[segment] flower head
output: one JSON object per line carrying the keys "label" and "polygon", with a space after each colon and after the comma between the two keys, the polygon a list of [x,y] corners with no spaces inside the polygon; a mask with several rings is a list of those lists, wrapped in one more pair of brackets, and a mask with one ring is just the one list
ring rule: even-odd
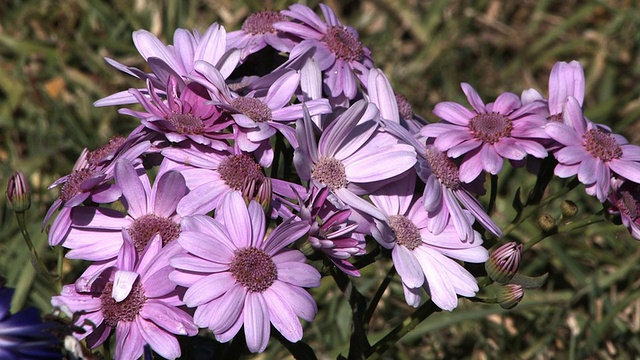
{"label": "flower head", "polygon": [[574,98],[570,97],[563,112],[564,122],[551,122],[544,127],[548,135],[560,144],[561,148],[553,154],[559,162],[554,171],[555,175],[566,178],[577,174],[579,181],[585,185],[588,194],[597,197],[599,201],[604,202],[609,194],[612,172],[632,182],[640,183],[640,147],[628,143],[624,137],[614,134],[599,126],[587,120],[583,115],[579,102]]}
{"label": "flower head", "polygon": [[634,238],[640,240],[640,185],[632,182],[617,179],[612,181],[613,190],[609,196],[609,200],[612,204],[609,210],[609,212],[619,215],[623,224],[627,227]]}
{"label": "flower head", "polygon": [[25,176],[21,171],[17,171],[9,180],[6,193],[7,202],[12,210],[16,212],[24,212],[30,208],[31,203],[31,199],[29,186]]}
{"label": "flower head", "polygon": [[278,22],[288,21],[287,17],[278,11],[265,10],[256,12],[250,15],[243,23],[240,30],[234,31],[227,34],[227,49],[237,48],[242,51],[242,58],[244,59],[251,54],[255,53],[264,48],[268,45],[281,52],[289,53],[299,40],[293,37],[275,29],[272,25]]}
{"label": "flower head", "polygon": [[486,269],[488,274],[493,280],[501,283],[505,283],[512,279],[518,270],[520,265],[520,259],[523,247],[521,244],[517,244],[514,242],[508,242],[492,252],[489,258],[485,264]]}
{"label": "flower head", "polygon": [[324,72],[326,89],[332,98],[342,95],[352,100],[357,94],[359,77],[361,83],[365,83],[368,70],[374,66],[370,54],[370,50],[361,43],[354,28],[343,25],[329,6],[320,4],[326,23],[306,5],[294,4],[288,9],[280,12],[293,20],[275,23],[273,27],[281,32],[301,38],[303,40],[291,50],[290,58],[294,59],[309,52],[309,50],[314,49],[313,58],[317,61],[320,68]]}
{"label": "flower head", "polygon": [[181,353],[176,335],[194,336],[198,331],[190,315],[178,307],[184,305],[180,299],[182,291],[171,281],[167,278],[170,271],[169,260],[182,250],[176,243],[163,248],[160,236],[155,236],[142,253],[138,253],[127,231],[123,230],[124,243],[114,267],[104,268],[90,266],[76,283],[64,286],[61,295],[52,297],[52,305],[61,309],[69,316],[78,315],[75,324],[83,328],[86,332],[73,334],[79,339],[86,339],[87,345],[92,348],[101,345],[115,328],[116,347],[114,355],[115,359],[134,359],[140,357],[146,344],[165,359],[176,359]]}
{"label": "flower head", "polygon": [[302,327],[297,317],[309,321],[313,320],[317,311],[316,303],[303,288],[320,286],[320,275],[316,269],[306,264],[304,255],[297,250],[289,249],[288,245],[305,235],[310,227],[304,222],[289,220],[276,227],[265,240],[266,225],[265,216],[261,206],[253,200],[247,206],[239,193],[233,192],[225,196],[215,218],[202,215],[186,217],[182,223],[191,230],[182,232],[178,242],[189,253],[174,257],[170,264],[176,269],[171,275],[171,279],[188,288],[183,299],[188,307],[195,307],[194,320],[199,327],[208,327],[220,342],[230,341],[243,326],[248,347],[251,352],[263,352],[269,340],[271,324],[289,341],[296,342],[302,338]]}
{"label": "flower head", "polygon": [[543,129],[546,119],[537,111],[544,103],[534,102],[523,106],[518,96],[511,93],[504,93],[498,97],[494,103],[484,104],[475,90],[468,84],[462,82],[461,86],[474,111],[470,111],[459,104],[451,102],[438,103],[432,112],[445,121],[425,126],[420,132],[421,136],[435,138],[434,144],[437,149],[447,153],[448,157],[456,158],[463,156],[460,168],[460,180],[467,183],[471,182],[477,178],[483,170],[496,175],[502,168],[504,158],[513,161],[523,160],[528,154],[540,159],[547,156],[547,150],[538,141],[547,137]]}

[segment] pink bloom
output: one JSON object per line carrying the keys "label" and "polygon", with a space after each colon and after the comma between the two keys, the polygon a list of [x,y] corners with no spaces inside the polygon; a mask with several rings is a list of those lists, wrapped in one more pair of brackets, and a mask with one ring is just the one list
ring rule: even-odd
{"label": "pink bloom", "polygon": [[123,241],[121,234],[123,229],[128,233],[136,249],[141,252],[155,234],[160,234],[163,244],[167,244],[179,236],[181,217],[175,212],[179,202],[188,192],[184,178],[178,171],[167,171],[167,162],[164,162],[159,171],[155,182],[152,187],[146,172],[141,167],[135,168],[129,161],[121,160],[116,163],[115,184],[122,189],[123,201],[127,214],[107,207],[77,207],[72,214],[72,228],[62,245],[71,250],[65,255],[69,258],[96,261],[104,261],[114,259],[120,251]]}
{"label": "pink bloom", "polygon": [[484,104],[475,90],[468,84],[462,82],[461,86],[474,110],[470,111],[459,104],[451,102],[438,103],[432,112],[445,121],[425,126],[419,134],[429,138],[435,138],[434,146],[454,159],[463,156],[460,168],[460,180],[469,183],[476,179],[483,170],[495,175],[501,170],[504,158],[514,161],[523,160],[528,154],[538,158],[547,157],[547,150],[540,144],[540,140],[547,137],[543,129],[546,119],[540,115],[538,109],[545,104],[536,102],[523,106],[518,96],[511,93],[505,93],[499,96],[494,103]]}
{"label": "pink bloom", "polygon": [[428,217],[421,198],[413,202],[414,185],[414,176],[386,186],[370,196],[373,203],[384,215],[384,219],[374,219],[376,226],[372,228],[372,234],[381,246],[391,249],[393,262],[401,278],[407,303],[416,308],[421,300],[421,288],[425,289],[435,304],[442,309],[452,311],[457,305],[457,295],[474,296],[478,289],[476,279],[455,260],[460,260],[475,263],[482,263],[488,259],[488,251],[483,248],[481,235],[474,231],[472,236],[467,240],[461,240],[452,226],[448,226],[439,234],[434,234],[427,229]]}
{"label": "pink bloom", "polygon": [[578,180],[586,186],[586,190],[589,195],[596,196],[601,202],[605,201],[609,193],[612,172],[633,182],[640,183],[640,147],[628,143],[624,137],[611,133],[605,129],[587,120],[583,115],[579,102],[574,98],[570,97],[563,112],[564,122],[552,122],[546,125],[545,129],[548,135],[563,146],[553,154],[559,162],[554,171],[558,177],[566,178],[577,174]]}
{"label": "pink bloom", "polygon": [[281,52],[289,53],[299,40],[293,37],[275,29],[272,25],[277,22],[288,21],[288,19],[278,11],[263,10],[252,14],[244,21],[240,30],[234,31],[227,34],[227,49],[236,48],[242,50],[242,58],[244,59],[251,54],[255,53],[264,48],[268,45]]}
{"label": "pink bloom", "polygon": [[290,17],[295,21],[278,22],[272,26],[286,34],[297,36],[303,40],[291,50],[290,56],[291,60],[306,53],[311,49],[315,49],[312,57],[317,61],[320,68],[325,74],[325,81],[326,89],[332,97],[337,97],[343,94],[347,99],[352,99],[356,96],[358,88],[358,78],[361,78],[360,82],[366,82],[366,75],[373,65],[369,50],[359,40],[357,32],[353,28],[343,25],[329,6],[323,4],[319,4],[325,19],[326,23],[308,7],[300,4],[294,4],[287,10],[280,11],[284,15]]}
{"label": "pink bloom", "polygon": [[178,307],[184,305],[180,299],[181,291],[176,289],[176,284],[168,279],[169,272],[173,269],[169,266],[169,259],[182,250],[179,246],[162,247],[162,242],[159,236],[154,237],[142,253],[138,253],[126,230],[122,230],[124,243],[115,266],[97,272],[91,266],[75,284],[63,286],[61,295],[52,297],[52,306],[60,308],[71,317],[73,313],[79,314],[75,324],[85,329],[85,333],[73,334],[79,339],[85,339],[89,347],[94,348],[102,344],[115,328],[116,349],[114,355],[115,359],[136,359],[142,355],[145,344],[149,344],[153,350],[163,357],[169,359],[176,359],[181,353],[176,335],[196,336],[197,330],[190,315]]}
{"label": "pink bloom", "polygon": [[170,263],[175,269],[170,278],[187,289],[184,300],[188,307],[195,307],[194,320],[197,325],[211,329],[217,340],[223,342],[229,342],[243,326],[248,347],[251,352],[263,352],[269,340],[271,324],[289,341],[296,342],[302,338],[302,328],[298,317],[311,322],[318,311],[314,300],[303,288],[320,286],[320,274],[311,266],[306,264],[304,255],[297,250],[289,249],[288,245],[305,235],[309,229],[308,223],[288,220],[276,227],[265,240],[266,224],[263,209],[254,201],[250,202],[248,208],[239,193],[233,192],[226,196],[216,214],[216,219],[202,215],[187,217],[182,221],[189,224],[191,231],[182,232],[178,242],[189,254],[177,255]]}
{"label": "pink bloom", "polygon": [[640,185],[632,182],[617,179],[612,181],[613,190],[609,196],[609,200],[612,205],[609,209],[609,212],[620,216],[622,223],[627,227],[634,238],[640,240]]}

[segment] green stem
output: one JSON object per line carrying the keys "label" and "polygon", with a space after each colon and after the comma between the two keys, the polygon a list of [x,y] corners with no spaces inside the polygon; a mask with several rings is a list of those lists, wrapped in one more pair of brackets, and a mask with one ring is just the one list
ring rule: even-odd
{"label": "green stem", "polygon": [[16,212],[16,216],[21,233],[29,249],[30,253],[30,261],[32,265],[36,270],[40,274],[44,276],[49,280],[57,280],[58,276],[56,275],[52,275],[46,267],[39,257],[27,230],[25,222],[25,216],[24,212]]}
{"label": "green stem", "polygon": [[495,206],[497,195],[498,176],[492,174],[491,177],[490,194],[490,198],[489,203],[487,209],[487,214],[491,214]]}
{"label": "green stem", "polygon": [[389,270],[383,281],[380,285],[376,293],[371,300],[365,312],[363,319],[363,324],[368,324],[370,321],[376,308],[377,308],[378,303],[382,297],[388,286],[396,273],[395,266],[392,266]]}
{"label": "green stem", "polygon": [[578,179],[574,178],[568,185],[556,193],[544,199],[538,204],[532,207],[527,207],[520,213],[516,217],[507,227],[503,232],[505,238],[509,234],[528,218],[539,211],[543,207],[555,200],[563,196],[576,187],[579,183]]}
{"label": "green stem", "polygon": [[370,359],[378,359],[393,345],[401,338],[412,330],[429,316],[435,312],[441,310],[430,299],[419,307],[417,310],[389,333],[372,346],[365,354]]}
{"label": "green stem", "polygon": [[537,236],[524,244],[523,253],[529,249],[538,243],[542,240],[552,235],[559,233],[568,233],[574,230],[596,223],[602,222],[606,220],[603,216],[603,212],[602,211],[580,220],[561,225],[556,228],[555,231],[549,232],[542,232]]}

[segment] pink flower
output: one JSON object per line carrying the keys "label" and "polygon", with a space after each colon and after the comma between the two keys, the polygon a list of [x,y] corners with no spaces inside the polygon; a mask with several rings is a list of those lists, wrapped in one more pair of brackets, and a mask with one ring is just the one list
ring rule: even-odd
{"label": "pink flower", "polygon": [[299,221],[286,221],[274,229],[265,240],[266,225],[264,212],[260,205],[253,200],[247,207],[239,193],[233,192],[224,197],[220,208],[216,212],[216,219],[202,215],[187,217],[182,221],[191,229],[182,233],[178,242],[189,253],[177,256],[170,262],[176,270],[169,276],[175,282],[188,288],[184,296],[185,303],[190,307],[195,307],[194,320],[197,325],[211,329],[217,340],[223,342],[229,342],[243,326],[248,347],[251,352],[263,352],[269,340],[271,324],[289,341],[296,342],[302,338],[302,328],[298,317],[311,322],[317,311],[315,301],[303,288],[320,286],[320,274],[311,266],[306,264],[304,255],[297,250],[289,249],[288,245],[305,235],[309,229],[309,225]]}
{"label": "pink flower", "polygon": [[501,170],[505,158],[514,161],[523,160],[528,154],[540,159],[547,156],[547,150],[538,141],[547,137],[543,129],[546,119],[538,113],[538,109],[545,104],[537,101],[523,106],[518,96],[511,93],[504,93],[498,97],[494,103],[484,104],[475,90],[468,84],[462,82],[461,86],[474,111],[470,111],[459,104],[451,102],[438,103],[432,112],[445,121],[427,125],[419,132],[422,136],[435,139],[434,145],[439,151],[446,152],[449,157],[456,158],[463,156],[460,168],[460,180],[469,183],[476,179],[483,170],[495,175]]}

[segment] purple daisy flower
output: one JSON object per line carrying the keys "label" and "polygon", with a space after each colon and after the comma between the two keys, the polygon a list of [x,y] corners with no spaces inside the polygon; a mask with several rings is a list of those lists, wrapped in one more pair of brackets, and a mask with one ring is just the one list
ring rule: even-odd
{"label": "purple daisy flower", "polygon": [[60,211],[51,225],[48,238],[49,243],[52,247],[59,244],[64,240],[70,229],[72,221],[71,216],[72,210],[89,198],[94,202],[100,204],[115,202],[122,194],[121,189],[111,183],[114,175],[115,162],[119,159],[124,159],[138,163],[139,157],[151,147],[151,143],[146,139],[147,135],[141,132],[137,127],[126,140],[117,139],[98,149],[93,151],[84,150],[74,166],[71,173],[57,180],[49,186],[49,189],[62,185],[59,196],[48,210],[43,222],[43,229],[55,212],[60,209]]}
{"label": "purple daisy flower", "polygon": [[290,53],[291,49],[300,41],[275,29],[272,24],[279,22],[288,21],[287,17],[282,14],[278,11],[265,10],[251,14],[243,23],[240,30],[229,32],[227,35],[227,49],[236,48],[242,50],[242,59],[244,59],[249,55],[255,53],[269,45],[280,52]]}
{"label": "purple daisy flower", "polygon": [[415,148],[417,156],[417,162],[415,167],[417,174],[425,184],[423,195],[423,202],[429,218],[429,230],[435,234],[440,234],[451,222],[456,230],[460,239],[467,240],[473,236],[472,226],[474,222],[469,222],[464,213],[462,206],[470,212],[480,223],[484,227],[497,237],[502,237],[502,232],[485,211],[483,207],[474,195],[482,195],[486,192],[483,186],[484,180],[481,176],[470,183],[460,181],[459,169],[453,160],[431,145],[426,145],[419,141],[404,128],[392,121],[382,120],[386,130],[406,143],[411,145]]}
{"label": "purple daisy flower", "polygon": [[628,143],[626,139],[620,135],[614,134],[599,126],[587,120],[583,115],[579,102],[570,96],[563,111],[564,122],[551,122],[544,127],[548,135],[563,146],[553,154],[559,162],[553,173],[562,178],[566,178],[577,174],[579,181],[585,185],[588,194],[597,197],[599,201],[604,202],[609,194],[612,171],[616,174],[632,182],[640,183],[640,147]]}
{"label": "purple daisy flower", "polygon": [[[269,153],[257,157],[261,165],[269,166],[273,158],[273,153],[269,144],[269,139],[278,131],[283,134],[293,147],[298,147],[294,129],[289,125],[303,117],[302,104],[290,104],[291,99],[299,88],[301,76],[301,72],[289,69],[269,75],[269,87],[260,91],[253,91],[245,96],[241,96],[231,91],[214,67],[201,61],[195,68],[211,83],[201,83],[211,91],[211,95],[214,100],[211,104],[221,107],[230,113],[235,123],[235,138],[241,151],[254,153],[261,148],[268,148]],[[327,99],[306,100],[305,104],[312,116],[331,113],[332,109]]]}
{"label": "purple daisy flower", "polygon": [[360,42],[356,30],[351,27],[343,25],[331,8],[323,4],[319,5],[327,22],[324,21],[307,6],[299,4],[290,5],[289,9],[280,12],[296,21],[279,22],[272,25],[276,29],[304,39],[291,50],[290,57],[292,59],[307,53],[310,49],[315,48],[314,57],[320,68],[325,74],[325,89],[333,98],[343,95],[352,100],[357,94],[359,76],[361,83],[365,83],[368,70],[374,67],[369,49]]}
{"label": "purple daisy flower", "polygon": [[[415,177],[409,176],[404,180],[390,184],[370,195],[370,199],[384,215],[384,219],[374,219],[376,226],[371,228],[373,236],[381,246],[391,249],[393,262],[401,278],[407,303],[416,308],[421,300],[421,288],[425,289],[435,304],[442,309],[452,311],[457,305],[457,295],[474,296],[479,289],[475,277],[454,260],[476,263],[485,262],[488,258],[488,251],[482,247],[482,239],[479,233],[474,231],[472,237],[466,241],[460,240],[453,226],[448,226],[439,234],[434,234],[428,230],[428,216],[421,198],[414,202],[413,197]],[[467,212],[465,216],[471,217]]]}
{"label": "purple daisy flower", "polygon": [[64,247],[71,249],[66,255],[68,258],[95,261],[107,261],[117,256],[123,244],[121,233],[124,229],[130,237],[137,251],[141,253],[155,234],[160,234],[163,244],[167,244],[179,237],[181,216],[176,213],[177,204],[188,192],[184,178],[179,171],[166,171],[169,164],[166,160],[160,167],[156,180],[152,187],[146,172],[141,167],[135,168],[131,162],[123,159],[117,162],[115,172],[115,183],[122,191],[126,214],[110,208],[102,207],[77,207],[72,213],[72,227],[67,237],[63,243]]}
{"label": "purple daisy flower", "polygon": [[59,308],[69,316],[75,313],[79,315],[74,323],[78,326],[84,328],[85,332],[73,334],[80,340],[85,339],[89,347],[94,348],[102,344],[115,328],[116,349],[114,355],[114,359],[136,359],[142,355],[145,344],[149,344],[153,350],[166,359],[176,359],[181,353],[176,335],[194,336],[198,330],[189,314],[178,307],[185,305],[179,300],[183,292],[167,277],[172,269],[168,260],[183,250],[176,243],[163,248],[160,236],[155,236],[142,253],[138,253],[126,230],[122,230],[124,242],[115,266],[96,272],[91,266],[76,283],[64,286],[61,295],[52,297],[52,305]]}
{"label": "purple daisy flower", "polygon": [[[236,49],[226,50],[226,30],[215,22],[202,35],[197,31],[190,32],[185,29],[177,29],[174,34],[174,44],[166,46],[153,34],[145,30],[138,30],[133,32],[133,41],[139,52],[152,69],[152,73],[146,73],[139,69],[126,66],[106,57],[107,62],[118,70],[145,81],[150,81],[155,89],[160,92],[166,91],[166,86],[170,76],[176,77],[179,91],[186,85],[186,77],[194,73],[194,63],[200,60],[208,62],[215,66],[226,79],[238,65],[241,56],[240,51]],[[95,106],[104,106],[130,104],[136,103],[138,99],[129,91],[122,91],[99,100],[94,103]],[[144,94],[147,89],[137,89]]]}
{"label": "purple daisy flower", "polygon": [[299,221],[286,221],[274,229],[265,240],[266,224],[262,206],[253,201],[247,206],[240,194],[234,192],[226,195],[214,219],[207,216],[195,216],[184,218],[184,222],[192,222],[194,231],[183,231],[178,242],[189,254],[178,255],[170,261],[176,270],[169,275],[173,281],[188,288],[183,299],[188,307],[195,307],[194,320],[197,326],[210,328],[218,341],[229,342],[243,326],[248,349],[253,352],[264,352],[269,339],[271,323],[288,341],[296,342],[302,338],[302,328],[298,317],[311,322],[317,311],[315,301],[303,288],[320,286],[320,275],[316,269],[305,263],[305,257],[301,252],[286,247],[306,234],[310,225]]}
{"label": "purple daisy flower", "polygon": [[538,140],[547,138],[543,128],[547,120],[537,111],[546,104],[539,102],[534,102],[524,106],[517,95],[510,93],[504,93],[498,97],[494,103],[484,104],[475,90],[468,84],[462,82],[461,86],[474,111],[469,110],[461,105],[453,102],[443,102],[436,105],[432,112],[445,121],[425,126],[419,134],[428,138],[435,138],[434,146],[454,159],[464,155],[460,168],[460,180],[467,183],[471,182],[477,178],[483,170],[495,175],[501,170],[505,158],[514,161],[523,160],[528,154],[538,158],[546,158],[547,152]]}
{"label": "purple daisy flower", "polygon": [[120,109],[119,113],[139,118],[144,126],[156,132],[163,134],[170,142],[177,143],[189,139],[197,143],[210,146],[215,148],[220,146],[213,143],[230,136],[221,133],[225,128],[231,124],[231,119],[225,116],[214,106],[208,104],[209,99],[205,99],[192,90],[190,85],[185,86],[178,95],[177,82],[176,77],[170,76],[166,88],[166,101],[160,98],[151,82],[147,82],[148,88],[147,92],[148,96],[135,89],[131,89],[130,91],[146,111],[138,111],[130,109]]}
{"label": "purple daisy flower", "polygon": [[54,336],[54,331],[61,331],[55,323],[49,323],[43,322],[37,309],[31,307],[12,314],[10,312],[10,307],[14,290],[4,286],[4,279],[0,279],[0,314],[0,358],[8,360],[37,359],[61,359],[62,355],[60,347],[60,340]]}
{"label": "purple daisy flower", "polygon": [[348,209],[339,209],[327,199],[330,194],[330,190],[327,186],[320,189],[314,187],[309,193],[305,201],[298,196],[298,201],[301,205],[298,216],[304,221],[308,221],[311,227],[309,233],[308,240],[312,247],[325,253],[329,258],[340,270],[349,275],[359,277],[360,273],[356,267],[346,259],[364,254],[366,243],[364,235],[356,232],[358,223],[350,219],[352,211]]}
{"label": "purple daisy flower", "polygon": [[324,131],[316,143],[313,124],[308,113],[305,112],[304,118],[297,123],[296,130],[300,146],[294,151],[294,163],[300,178],[305,181],[312,181],[314,186],[321,188],[327,185],[339,200],[356,209],[377,217],[382,216],[372,205],[357,195],[363,195],[411,169],[416,161],[415,152],[412,146],[398,143],[396,138],[386,133],[378,131],[379,119],[378,110],[374,104],[360,100],[354,104],[331,123]]}
{"label": "purple daisy flower", "polygon": [[622,222],[628,229],[634,238],[640,240],[640,185],[636,183],[615,179],[611,181],[613,190],[609,196],[609,200],[612,205],[609,209],[609,212],[620,216]]}

